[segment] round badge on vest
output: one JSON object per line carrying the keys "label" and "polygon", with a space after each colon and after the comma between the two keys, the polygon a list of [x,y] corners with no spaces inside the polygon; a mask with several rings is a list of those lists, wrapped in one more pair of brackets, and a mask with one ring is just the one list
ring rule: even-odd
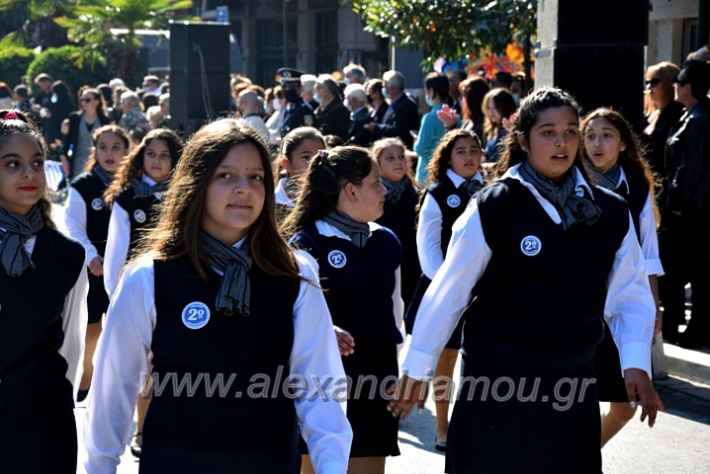
{"label": "round badge on vest", "polygon": [[520,248],[524,255],[529,256],[535,256],[540,253],[541,249],[541,242],[539,238],[535,236],[531,235],[523,238],[520,244]]}
{"label": "round badge on vest", "polygon": [[136,222],[143,224],[146,220],[146,215],[144,211],[139,209],[138,209],[133,212],[133,216]]}
{"label": "round badge on vest", "polygon": [[342,251],[338,250],[334,250],[329,253],[327,258],[330,265],[336,269],[340,269],[344,267],[347,263],[347,259],[345,255]]}
{"label": "round badge on vest", "polygon": [[452,208],[457,208],[461,204],[461,200],[459,196],[458,196],[454,194],[448,196],[447,201],[448,206]]}
{"label": "round badge on vest", "polygon": [[98,211],[102,210],[103,208],[103,200],[100,198],[96,198],[92,200],[91,206],[93,210]]}
{"label": "round badge on vest", "polygon": [[208,322],[210,318],[210,311],[208,306],[204,303],[197,301],[188,304],[182,311],[182,322],[187,328],[195,330],[203,328]]}

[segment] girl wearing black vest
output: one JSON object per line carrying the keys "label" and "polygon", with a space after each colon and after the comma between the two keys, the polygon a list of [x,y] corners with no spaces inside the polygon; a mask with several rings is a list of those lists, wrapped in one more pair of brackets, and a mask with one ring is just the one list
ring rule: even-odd
{"label": "girl wearing black vest", "polygon": [[104,283],[110,298],[117,287],[121,269],[137,245],[140,237],[147,231],[158,213],[158,206],[168,185],[171,174],[180,156],[182,145],[180,138],[172,131],[167,129],[154,129],[146,135],[138,147],[134,148],[116,173],[116,178],[106,191],[105,201],[111,208],[108,237],[104,261]]}
{"label": "girl wearing black vest", "polygon": [[[463,212],[472,196],[482,188],[484,180],[480,170],[483,153],[480,139],[472,131],[457,129],[447,133],[440,142],[429,165],[429,185],[423,197],[416,234],[417,250],[422,273],[412,305],[408,309],[406,317],[407,331],[411,334],[415,319],[422,297],[444,260],[451,236],[453,224]],[[442,351],[434,375],[437,379],[435,386],[437,422],[436,429],[435,448],[440,451],[446,451],[447,440],[450,387],[448,382],[452,377],[461,343],[463,320],[461,320]]]}
{"label": "girl wearing black vest", "polygon": [[[88,473],[114,472],[130,429],[135,399],[148,372],[147,353],[153,351],[153,394],[145,422],[140,473],[296,473],[298,425],[310,448],[318,473],[345,473],[352,434],[336,391],[345,388],[345,378],[327,307],[315,273],[305,257],[295,255],[276,231],[274,185],[267,146],[253,129],[231,119],[223,119],[202,127],[191,139],[170,183],[157,225],[146,241],[147,250],[128,265],[112,300],[100,348],[90,400],[85,440],[88,453],[86,466]],[[288,389],[290,376],[296,382]]]}
{"label": "girl wearing black vest", "polygon": [[372,155],[378,163],[382,176],[382,181],[388,191],[386,196],[383,214],[376,222],[381,225],[390,229],[396,234],[402,245],[402,297],[406,308],[411,302],[421,271],[417,254],[416,233],[417,206],[419,198],[419,192],[412,176],[405,152],[406,148],[399,138],[385,138],[375,142],[372,146]]}
{"label": "girl wearing black vest", "polygon": [[[652,171],[640,152],[639,142],[628,123],[620,113],[608,108],[599,108],[587,115],[582,122],[581,131],[584,141],[586,162],[589,166],[591,177],[598,185],[615,192],[625,198],[630,210],[634,229],[645,260],[645,266],[656,305],[656,325],[654,333],[660,331],[658,277],[664,274],[659,255],[656,219],[657,212]],[[605,323],[605,337],[598,349],[595,362],[598,375],[597,387],[600,401],[610,402],[610,411],[602,416],[601,435],[602,448],[633,416],[635,410],[629,405],[620,365],[619,352],[608,327]]]}
{"label": "girl wearing black vest", "polygon": [[69,235],[81,243],[87,255],[89,278],[89,292],[87,301],[88,313],[88,323],[85,344],[84,365],[77,401],[82,401],[87,396],[93,372],[93,355],[102,329],[101,320],[109,305],[109,300],[103,282],[103,257],[106,245],[110,212],[103,199],[103,195],[110,184],[127,151],[129,141],[126,133],[116,125],[108,125],[97,129],[93,136],[93,149],[86,165],[85,172],[73,180],[69,193],[64,216]]}
{"label": "girl wearing black vest", "polygon": [[45,196],[46,188],[44,165],[47,149],[41,134],[21,113],[7,110],[0,113],[0,472],[39,474],[45,473],[74,474],[76,470],[77,446],[73,409],[78,383],[86,326],[86,299],[88,284],[85,268],[85,253],[80,244],[64,236],[57,231],[50,217],[51,205]]}
{"label": "girl wearing black vest", "polygon": [[283,222],[290,213],[294,206],[301,188],[301,179],[307,170],[310,161],[318,151],[326,148],[325,140],[319,131],[312,127],[298,127],[287,134],[281,141],[277,173],[279,177],[275,191],[277,216],[278,222]]}
{"label": "girl wearing black vest", "polygon": [[[159,205],[168,186],[170,177],[182,150],[182,141],[173,131],[166,129],[155,129],[148,133],[123,162],[114,180],[105,192],[105,201],[111,208],[105,254],[103,279],[105,288],[111,299],[118,284],[122,269],[127,260],[134,254],[140,240],[154,224],[159,212]],[[131,453],[139,458],[142,441],[142,429],[149,398],[147,394],[142,394],[138,401],[136,430],[131,441]]]}
{"label": "girl wearing black vest", "polygon": [[[347,473],[356,474],[384,474],[386,456],[398,455],[398,421],[389,415],[384,392],[388,384],[396,380],[398,375],[397,344],[403,341],[398,327],[402,320],[403,308],[400,289],[401,244],[393,232],[373,222],[382,215],[387,189],[381,184],[379,168],[365,148],[346,146],[320,152],[311,162],[301,195],[294,210],[285,224],[294,235],[291,244],[305,250],[315,258],[324,287],[327,302],[335,325],[345,372],[352,380],[346,413],[353,429],[353,440]],[[308,455],[303,456],[304,473],[312,472]]]}
{"label": "girl wearing black vest", "polygon": [[466,319],[462,349],[464,378],[448,432],[447,473],[494,472],[597,473],[601,471],[599,404],[595,387],[594,356],[604,334],[602,315],[618,345],[628,400],[643,405],[641,420],[653,425],[660,402],[650,381],[650,348],[656,310],[641,252],[625,201],[613,193],[589,183],[584,170],[580,145],[578,105],[566,92],[553,88],[540,88],[523,99],[517,119],[505,143],[497,181],[480,192],[455,224],[446,258],[422,301],[403,371],[408,372],[398,385],[395,399],[390,405],[394,416],[406,416],[415,403],[423,403],[422,393],[443,347],[463,313]]}

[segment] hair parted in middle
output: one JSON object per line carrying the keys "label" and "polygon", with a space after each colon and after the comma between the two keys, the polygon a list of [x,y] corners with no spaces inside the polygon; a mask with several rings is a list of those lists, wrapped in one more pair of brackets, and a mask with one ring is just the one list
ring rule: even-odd
{"label": "hair parted in middle", "polygon": [[207,189],[217,169],[231,149],[238,145],[250,145],[255,147],[259,153],[264,171],[265,202],[260,215],[249,230],[249,241],[251,256],[255,265],[268,274],[276,276],[285,276],[300,280],[295,257],[284,239],[278,232],[275,213],[275,187],[272,173],[268,146],[252,128],[230,118],[215,120],[204,126],[190,138],[176,167],[167,190],[156,227],[148,235],[141,253],[147,253],[160,259],[173,259],[187,255],[201,276],[207,278],[209,267],[201,236],[201,224],[206,205]]}
{"label": "hair parted in middle", "polygon": [[471,138],[482,150],[482,144],[480,139],[476,133],[469,130],[459,129],[455,129],[446,133],[440,140],[427,167],[427,184],[431,185],[442,181],[446,175],[447,170],[451,168],[450,161],[453,150],[458,140],[464,138]]}
{"label": "hair parted in middle", "polygon": [[119,138],[124,145],[125,149],[128,150],[129,146],[129,137],[125,130],[116,125],[106,125],[96,129],[92,136],[93,147],[89,158],[85,166],[83,171],[90,174],[98,164],[96,157],[98,141],[101,136],[105,134],[112,134]]}

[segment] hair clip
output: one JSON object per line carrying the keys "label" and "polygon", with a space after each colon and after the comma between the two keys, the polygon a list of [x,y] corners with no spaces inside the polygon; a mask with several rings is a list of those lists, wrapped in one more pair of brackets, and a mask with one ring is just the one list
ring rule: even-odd
{"label": "hair clip", "polygon": [[8,111],[10,112],[5,113],[3,117],[1,118],[4,120],[18,120],[20,119],[18,115],[14,112],[12,111]]}

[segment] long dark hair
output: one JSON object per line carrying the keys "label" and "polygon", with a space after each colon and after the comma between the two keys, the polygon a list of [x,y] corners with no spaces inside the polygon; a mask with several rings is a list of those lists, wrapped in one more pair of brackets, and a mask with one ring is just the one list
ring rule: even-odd
{"label": "long dark hair", "polygon": [[[516,110],[517,106],[514,97],[507,89],[501,88],[495,88],[486,93],[483,99],[482,108],[485,117],[484,126],[484,139],[489,140],[495,137],[502,126],[502,119],[508,119]],[[488,115],[488,106],[491,101],[501,117],[501,123],[496,124],[491,121]]]}
{"label": "long dark hair", "polygon": [[459,84],[460,95],[465,98],[465,103],[463,109],[463,115],[464,119],[473,122],[484,116],[482,108],[483,99],[490,89],[484,78],[476,77],[464,80]]}
{"label": "long dark hair", "polygon": [[642,183],[647,187],[657,223],[658,221],[658,211],[656,206],[655,191],[657,181],[649,165],[644,156],[645,151],[637,136],[628,122],[621,113],[610,108],[603,107],[594,110],[583,118],[580,130],[583,139],[586,134],[586,130],[592,120],[599,118],[606,120],[619,132],[621,139],[626,146],[626,148],[620,152],[618,160],[626,174]]}
{"label": "long dark hair", "polygon": [[[2,110],[0,113],[0,148],[4,147],[7,142],[12,136],[23,135],[30,137],[35,140],[44,158],[47,158],[48,149],[42,134],[32,121],[24,114],[18,111],[10,110]],[[56,229],[51,217],[51,204],[47,196],[47,192],[45,187],[45,192],[36,204],[40,211],[45,226]],[[6,118],[8,114],[13,114],[18,118]]]}
{"label": "long dark hair", "polygon": [[[558,88],[550,87],[543,87],[532,92],[521,101],[520,107],[512,128],[503,140],[503,148],[495,170],[496,177],[500,177],[510,168],[527,160],[529,153],[521,148],[517,135],[522,134],[527,142],[530,143],[530,131],[537,121],[540,113],[550,108],[569,107],[574,113],[578,121],[580,117],[580,107],[570,94]],[[577,167],[587,181],[589,180],[583,161],[583,144],[580,139],[580,143],[573,165]]]}
{"label": "long dark hair", "polygon": [[[293,151],[303,142],[308,139],[319,140],[322,142],[324,149],[326,146],[325,139],[321,133],[316,128],[307,126],[299,127],[292,130],[285,135],[281,142],[279,150],[279,158],[285,158],[291,162]],[[277,159],[275,162],[275,170],[276,180],[282,172],[281,167],[281,159]]]}
{"label": "long dark hair", "polygon": [[131,179],[141,177],[144,171],[144,157],[145,151],[150,142],[157,139],[165,141],[170,152],[172,169],[174,170],[182,151],[182,142],[178,135],[170,129],[160,128],[151,131],[145,136],[137,147],[132,150],[119,169],[113,182],[107,189],[104,195],[105,202],[110,205],[118,194],[129,185]]}
{"label": "long dark hair", "polygon": [[457,141],[462,138],[472,138],[478,145],[482,149],[481,139],[472,131],[461,129],[455,129],[446,133],[440,140],[427,167],[428,174],[427,177],[427,184],[434,184],[442,181],[446,175],[447,170],[451,167],[450,163],[451,155]]}
{"label": "long dark hair", "polygon": [[[104,120],[105,122],[109,121],[106,111],[105,103],[103,95],[99,90],[86,86],[84,86],[79,89],[77,96],[77,101],[80,102],[81,96],[86,92],[90,93],[98,102],[96,110],[97,116]],[[81,107],[78,108],[81,110]]]}
{"label": "long dark hair", "polygon": [[359,187],[363,181],[377,165],[369,153],[367,149],[355,146],[342,146],[327,150],[321,150],[311,162],[302,189],[295,207],[282,226],[282,231],[287,235],[295,234],[306,225],[322,218],[331,211],[335,209],[341,189],[349,182]]}
{"label": "long dark hair", "polygon": [[270,158],[267,145],[257,132],[233,119],[220,119],[206,125],[193,135],[187,144],[181,159],[175,169],[163,203],[157,225],[147,236],[141,253],[149,253],[161,259],[173,259],[187,255],[201,276],[207,278],[209,265],[201,239],[201,223],[206,203],[207,189],[216,170],[233,147],[245,144],[253,146],[258,150],[265,175],[264,181],[265,199],[262,211],[249,231],[251,256],[255,265],[268,274],[300,279],[295,258],[282,236],[278,233],[275,215],[274,179],[271,175]]}

